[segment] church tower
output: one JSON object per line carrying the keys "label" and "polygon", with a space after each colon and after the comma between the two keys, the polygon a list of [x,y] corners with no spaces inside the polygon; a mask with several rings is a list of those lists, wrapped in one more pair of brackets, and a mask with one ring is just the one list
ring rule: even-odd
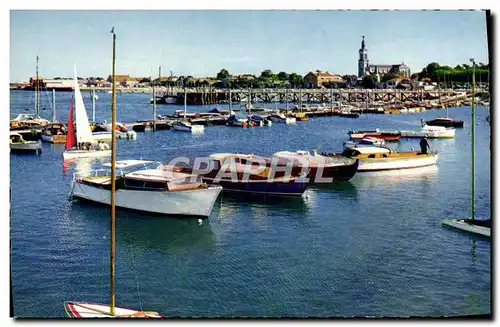
{"label": "church tower", "polygon": [[358,70],[358,77],[363,77],[368,74],[367,73],[368,65],[367,48],[366,50],[365,45],[364,34],[362,37],[361,47],[359,50]]}

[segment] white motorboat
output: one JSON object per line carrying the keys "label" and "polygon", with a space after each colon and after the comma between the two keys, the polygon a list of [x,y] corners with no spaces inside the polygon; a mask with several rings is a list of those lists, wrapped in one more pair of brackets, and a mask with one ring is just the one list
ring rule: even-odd
{"label": "white motorboat", "polygon": [[408,138],[420,138],[424,137],[431,138],[454,138],[456,130],[452,127],[434,126],[430,126],[426,124],[424,120],[422,120],[422,131],[400,131],[401,137]]}
{"label": "white motorboat", "polygon": [[41,152],[41,142],[39,141],[28,141],[24,140],[21,134],[14,132],[10,132],[10,150],[13,152],[33,152],[37,153]]}
{"label": "white motorboat", "polygon": [[172,124],[172,129],[174,130],[192,133],[203,133],[204,131],[204,126],[202,125],[192,125],[190,122],[186,121],[179,121]]}
{"label": "white motorboat", "polygon": [[294,117],[288,117],[283,114],[278,113],[274,113],[269,116],[272,122],[277,123],[291,124],[295,124],[296,122],[296,118]]}
{"label": "white motorboat", "polygon": [[[116,161],[116,166],[119,170],[116,182],[116,206],[123,208],[168,215],[209,216],[222,187],[218,186],[209,186],[203,183],[199,176],[178,172],[173,167],[151,161],[133,160]],[[75,175],[70,194],[75,197],[110,205],[111,177],[107,169],[93,170],[91,176],[83,176]],[[134,169],[130,172],[126,172],[130,168]]]}
{"label": "white motorboat", "polygon": [[382,147],[375,147],[368,146],[364,147],[350,147],[345,149],[342,155],[351,158],[360,160],[358,171],[375,171],[399,169],[404,169],[422,167],[428,166],[436,164],[438,157],[438,153],[427,153],[425,154],[417,152],[396,152],[388,148]]}
{"label": "white motorboat", "polygon": [[68,159],[82,157],[97,157],[110,156],[111,152],[109,149],[97,147],[96,142],[92,134],[89,123],[82,96],[78,84],[76,68],[74,70],[74,79],[75,85],[74,89],[75,93],[76,121],[76,140],[75,138],[75,134],[73,130],[73,98],[71,101],[68,122],[68,133],[66,139],[66,149],[63,153],[63,158]]}
{"label": "white motorboat", "polygon": [[178,121],[172,124],[172,129],[175,130],[184,132],[195,133],[203,133],[204,131],[204,126],[202,125],[194,125],[189,122],[186,117],[187,113],[187,93],[185,90],[184,99],[184,112],[183,119],[182,121]]}

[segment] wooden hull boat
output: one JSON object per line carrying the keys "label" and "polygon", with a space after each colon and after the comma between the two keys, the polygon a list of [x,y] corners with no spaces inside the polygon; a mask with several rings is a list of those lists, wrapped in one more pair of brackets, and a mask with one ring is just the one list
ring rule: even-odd
{"label": "wooden hull boat", "polygon": [[66,141],[66,134],[67,132],[65,128],[63,123],[50,123],[42,129],[41,137],[42,141],[59,144],[57,143],[65,143]]}
{"label": "wooden hull boat", "polygon": [[383,139],[385,141],[399,141],[401,137],[400,133],[398,132],[397,132],[373,130],[371,131],[351,131],[348,133],[351,139],[355,140],[356,139],[362,139],[366,137],[374,137],[379,139]]}
{"label": "wooden hull boat", "polygon": [[442,223],[443,225],[459,229],[464,231],[473,233],[488,237],[491,237],[491,220],[476,220],[472,221],[471,219],[445,219]]}
{"label": "wooden hull boat", "polygon": [[[169,215],[199,216],[208,217],[222,188],[215,186],[209,186],[203,183],[199,177],[191,182],[192,175],[174,171],[174,167],[154,163],[156,168],[149,169],[138,169],[117,178],[116,183],[116,206],[127,209]],[[99,174],[97,169],[92,177],[75,177],[70,194],[74,197],[110,205],[111,176]],[[149,162],[137,160],[126,167],[131,167]],[[117,167],[121,163],[126,161],[117,162]]]}
{"label": "wooden hull boat", "polygon": [[426,124],[430,126],[437,126],[448,127],[459,128],[463,128],[464,124],[464,122],[459,120],[455,120],[450,118],[440,117],[437,118],[433,120],[425,121]]}
{"label": "wooden hull boat", "polygon": [[315,153],[312,155],[307,151],[298,151],[294,152],[282,151],[273,154],[273,158],[280,158],[294,165],[291,171],[293,175],[297,175],[306,168],[310,171],[308,176],[310,180],[310,183],[315,184],[339,181],[346,181],[351,179],[357,173],[359,162],[358,160],[339,156],[335,158],[325,156]]}
{"label": "wooden hull boat", "polygon": [[[200,167],[198,171],[194,170],[193,167],[176,167],[182,172],[201,175],[204,182],[211,184],[223,186],[224,191],[243,192],[268,195],[291,196],[301,196],[307,188],[309,183],[307,179],[310,171],[306,168],[304,173],[301,169],[298,174],[287,173],[283,170],[273,170],[267,165],[272,159],[251,155],[228,154],[214,154],[210,156],[210,161],[211,168],[204,167]],[[256,160],[260,160],[263,167],[254,168],[251,162],[256,163]]]}
{"label": "wooden hull boat", "polygon": [[[358,172],[406,169],[430,166],[436,164],[438,157],[438,155],[434,153],[423,154],[418,152],[395,152],[390,149],[382,147],[361,147],[357,148],[349,148],[345,149],[342,155],[351,158],[359,159]],[[334,156],[338,154],[324,154],[328,156]]]}

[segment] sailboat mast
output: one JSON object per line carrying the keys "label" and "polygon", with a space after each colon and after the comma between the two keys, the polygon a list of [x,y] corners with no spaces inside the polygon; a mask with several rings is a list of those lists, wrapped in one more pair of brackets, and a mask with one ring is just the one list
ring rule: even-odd
{"label": "sailboat mast", "polygon": [[115,164],[116,154],[116,94],[115,71],[115,44],[116,36],[114,32],[114,26],[111,32],[113,35],[112,67],[112,143],[111,166],[111,218],[110,223],[111,235],[110,270],[110,314],[114,316],[115,310],[115,259],[116,248],[115,239],[116,238],[115,231],[115,200],[116,178]]}
{"label": "sailboat mast", "polygon": [[187,90],[185,86],[184,88],[184,120],[186,119],[187,103]]}
{"label": "sailboat mast", "polygon": [[95,115],[95,88],[92,88],[91,96],[92,98],[92,121],[95,122],[96,122]]}
{"label": "sailboat mast", "polygon": [[476,219],[475,218],[475,62],[473,58],[471,58],[472,66],[472,99],[471,122],[471,145],[472,149],[471,160],[471,178],[472,182],[471,189],[471,195],[472,199],[471,204],[472,220]]}
{"label": "sailboat mast", "polygon": [[56,122],[56,110],[55,93],[55,89],[52,89],[52,98],[53,102],[52,107],[52,121]]}
{"label": "sailboat mast", "polygon": [[37,55],[36,60],[36,76],[35,93],[36,101],[35,108],[35,112],[37,116],[39,113],[39,91],[38,89],[39,85],[39,81],[38,64],[39,58]]}

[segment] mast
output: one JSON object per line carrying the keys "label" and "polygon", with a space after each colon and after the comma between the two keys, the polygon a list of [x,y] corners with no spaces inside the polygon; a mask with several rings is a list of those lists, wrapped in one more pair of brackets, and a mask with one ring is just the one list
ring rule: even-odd
{"label": "mast", "polygon": [[472,199],[471,204],[472,220],[476,219],[475,218],[475,62],[473,58],[469,59],[472,63],[472,99],[471,122],[471,145],[472,149],[471,160],[471,177],[472,181],[471,190],[471,195]]}
{"label": "mast", "polygon": [[187,90],[188,89],[184,88],[184,120],[186,119],[187,103]]}
{"label": "mast", "polygon": [[116,95],[115,72],[115,46],[116,36],[114,32],[114,26],[111,31],[113,35],[112,67],[112,139],[111,171],[111,218],[110,225],[111,232],[110,267],[110,314],[113,316],[115,312],[115,259],[116,248],[115,239],[116,238],[115,231],[115,200],[116,178],[115,164],[116,154]]}
{"label": "mast", "polygon": [[39,58],[40,57],[36,56],[36,75],[35,94],[36,101],[35,106],[35,112],[37,116],[39,113],[39,89],[38,91],[39,85],[39,81],[38,64]]}
{"label": "mast", "polygon": [[56,120],[56,111],[55,94],[55,89],[52,89],[52,98],[53,102],[52,107],[52,121],[55,122]]}
{"label": "mast", "polygon": [[92,95],[92,121],[95,122],[96,122],[95,115],[95,88],[92,88],[91,97]]}
{"label": "mast", "polygon": [[231,112],[232,108],[232,96],[231,87],[229,90],[229,109]]}

